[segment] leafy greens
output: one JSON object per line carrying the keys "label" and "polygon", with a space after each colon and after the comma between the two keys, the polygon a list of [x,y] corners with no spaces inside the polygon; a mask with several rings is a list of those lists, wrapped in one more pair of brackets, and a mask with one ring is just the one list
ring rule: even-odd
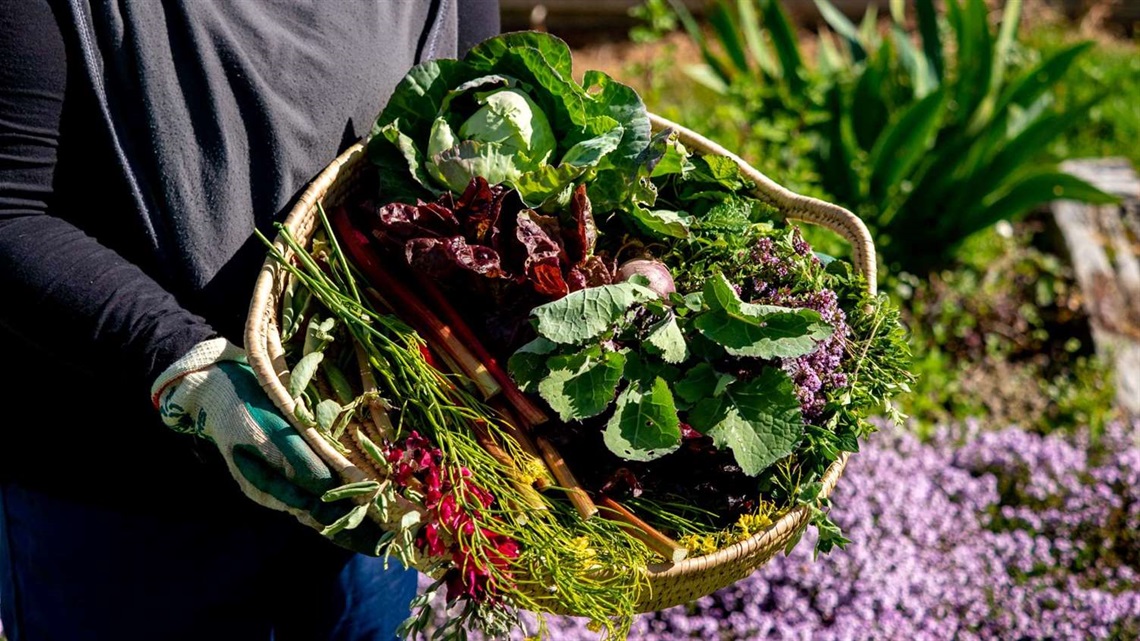
{"label": "leafy greens", "polygon": [[[522,388],[537,392],[563,421],[584,420],[614,409],[605,426],[604,441],[609,449],[624,460],[651,461],[674,451],[682,444],[682,422],[713,439],[715,446],[730,448],[740,469],[752,477],[793,451],[803,431],[803,421],[791,379],[778,367],[764,367],[757,376],[739,380],[725,369],[738,355],[762,358],[795,357],[810,353],[834,331],[814,310],[743,303],[726,278],[718,273],[708,280],[704,291],[694,298],[664,300],[637,280],[584,289],[534,309],[532,314],[539,337],[517,352],[507,365]],[[704,344],[698,351],[688,348],[693,339]]]}

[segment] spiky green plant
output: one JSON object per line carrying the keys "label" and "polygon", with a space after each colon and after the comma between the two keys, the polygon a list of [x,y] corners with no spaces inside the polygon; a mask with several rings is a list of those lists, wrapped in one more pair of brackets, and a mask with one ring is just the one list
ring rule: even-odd
{"label": "spiky green plant", "polygon": [[703,63],[692,70],[692,77],[733,100],[744,101],[755,118],[795,124],[793,135],[812,139],[810,157],[826,191],[838,202],[856,211],[873,230],[886,265],[919,274],[947,264],[965,239],[999,221],[1014,218],[1046,202],[1061,198],[1096,203],[1111,202],[1114,198],[1079,179],[1059,171],[1045,151],[1052,141],[1084,120],[1103,94],[1062,110],[1056,106],[1053,93],[1067,71],[1092,44],[1081,43],[1067,47],[1024,69],[1014,65],[1022,0],[1007,2],[998,28],[991,27],[985,0],[946,0],[946,15],[938,17],[932,0],[915,0],[917,34],[906,31],[904,2],[893,0],[889,29],[881,30],[873,6],[858,27],[826,0],[815,0],[831,31],[821,30],[815,65],[807,65],[793,27],[776,0],[719,0],[708,14],[712,37],[707,37],[680,3],[672,3],[702,53]]}

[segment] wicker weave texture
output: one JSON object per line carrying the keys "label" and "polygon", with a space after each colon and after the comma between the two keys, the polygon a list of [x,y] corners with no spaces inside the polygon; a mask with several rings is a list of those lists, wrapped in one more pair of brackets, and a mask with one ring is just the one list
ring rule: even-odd
{"label": "wicker weave texture", "polygon": [[[266,260],[256,282],[246,328],[245,341],[249,362],[266,393],[312,447],[347,483],[378,477],[378,471],[370,465],[357,444],[350,439],[341,443],[351,451],[347,458],[328,443],[315,429],[305,426],[294,418],[294,403],[288,392],[288,368],[284,361],[277,321],[285,274],[272,257]],[[639,611],[652,611],[686,603],[745,578],[779,552],[808,522],[807,508],[792,509],[766,531],[709,555],[691,558],[676,564],[664,564],[648,567],[650,589],[639,602]],[[651,114],[654,130],[673,128],[687,148],[702,153],[727,155],[740,165],[744,174],[757,185],[755,195],[779,207],[788,217],[827,227],[848,240],[854,249],[856,267],[862,271],[874,291],[875,249],[865,226],[854,214],[837,206],[788,191],[728,151],[692,131]],[[320,223],[318,206],[331,211],[371,184],[372,167],[362,144],[356,144],[337,158],[310,184],[283,223],[300,243],[308,244]],[[828,469],[823,480],[822,496],[829,495],[842,473],[848,456],[844,454]],[[277,249],[290,255],[282,238],[276,240]]]}

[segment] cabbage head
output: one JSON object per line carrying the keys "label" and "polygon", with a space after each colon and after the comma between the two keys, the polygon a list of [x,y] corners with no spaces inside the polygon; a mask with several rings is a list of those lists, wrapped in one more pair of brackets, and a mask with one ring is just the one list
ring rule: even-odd
{"label": "cabbage head", "polygon": [[[433,123],[427,147],[426,168],[431,177],[455,193],[462,193],[474,176],[482,176],[491,184],[505,183],[516,184],[525,173],[538,170],[549,161],[557,146],[555,135],[545,113],[517,83],[500,76],[488,76],[464,84],[449,95],[442,112]],[[457,104],[465,103],[476,109],[470,115],[458,108],[451,108]],[[450,122],[462,120],[457,132]]]}
{"label": "cabbage head", "polygon": [[387,202],[432,199],[447,191],[460,195],[474,176],[481,176],[491,183],[512,186],[530,207],[567,200],[575,184],[611,172],[610,184],[631,184],[651,139],[648,112],[635,91],[600,72],[587,72],[581,85],[572,78],[570,51],[563,41],[548,34],[526,32],[497,36],[477,45],[461,60],[440,59],[418,65],[400,82],[374,125],[368,144],[369,155],[379,170],[381,197]]}

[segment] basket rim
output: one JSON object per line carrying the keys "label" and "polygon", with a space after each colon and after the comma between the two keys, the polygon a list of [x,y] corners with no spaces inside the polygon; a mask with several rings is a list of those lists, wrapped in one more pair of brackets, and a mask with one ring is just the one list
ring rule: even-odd
{"label": "basket rim", "polygon": [[[257,277],[247,319],[244,338],[248,361],[266,393],[322,459],[347,483],[369,480],[370,476],[333,447],[317,430],[302,423],[294,416],[295,405],[287,390],[288,370],[278,343],[276,351],[271,338],[275,333],[277,293],[275,287],[282,279],[283,271],[272,256],[267,256]],[[740,166],[744,175],[756,184],[755,195],[777,206],[786,217],[826,227],[838,233],[852,245],[856,267],[866,276],[869,292],[875,293],[875,250],[869,231],[858,217],[840,206],[793,192],[776,183],[735,154],[686,127],[650,113],[650,121],[655,132],[668,128],[676,131],[682,144],[702,152],[728,156]],[[798,506],[789,510],[763,531],[710,554],[687,558],[678,563],[650,563],[646,569],[651,587],[654,580],[695,575],[749,556],[760,550],[769,550],[792,531],[806,527],[812,511],[806,506]],[[365,143],[362,139],[340,154],[314,178],[288,213],[283,225],[291,231],[313,216],[315,209],[344,168],[354,162],[367,162]],[[850,454],[844,451],[827,469],[822,479],[821,498],[830,496],[843,472]],[[273,243],[278,250],[289,256],[282,236],[278,233]],[[758,566],[747,569],[750,574]]]}

